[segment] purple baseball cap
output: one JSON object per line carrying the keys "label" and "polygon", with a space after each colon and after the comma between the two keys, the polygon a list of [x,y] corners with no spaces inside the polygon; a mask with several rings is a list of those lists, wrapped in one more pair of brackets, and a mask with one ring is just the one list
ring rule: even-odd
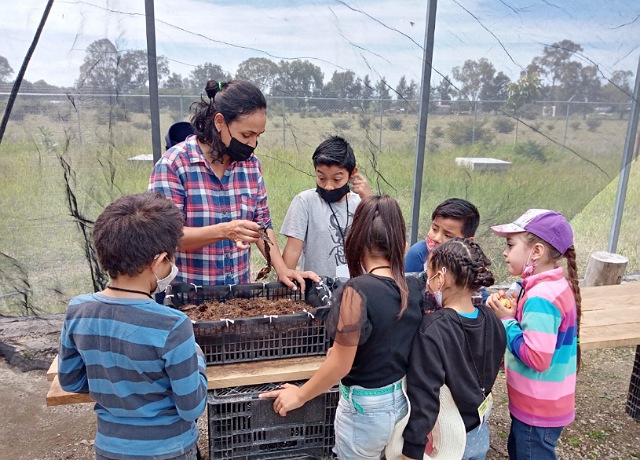
{"label": "purple baseball cap", "polygon": [[545,241],[561,253],[564,254],[569,247],[573,246],[573,232],[568,222],[560,213],[545,209],[530,209],[512,223],[502,225],[492,226],[491,230],[501,237],[507,237],[508,235],[516,233],[529,232]]}

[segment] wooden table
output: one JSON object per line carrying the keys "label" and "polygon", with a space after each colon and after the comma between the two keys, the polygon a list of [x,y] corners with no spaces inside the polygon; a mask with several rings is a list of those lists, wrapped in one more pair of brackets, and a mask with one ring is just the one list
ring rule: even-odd
{"label": "wooden table", "polygon": [[[640,282],[610,286],[588,287],[581,289],[582,301],[581,346],[584,350],[640,345]],[[210,389],[309,379],[324,361],[324,356],[307,357],[214,366],[206,368]],[[89,402],[92,401],[88,394],[69,393],[62,390],[57,379],[57,356],[47,373],[47,377],[52,383],[46,399],[48,406]]]}
{"label": "wooden table", "polygon": [[620,347],[636,345],[640,345],[640,282],[616,285],[581,288],[582,306],[581,336],[580,343],[583,350]]}

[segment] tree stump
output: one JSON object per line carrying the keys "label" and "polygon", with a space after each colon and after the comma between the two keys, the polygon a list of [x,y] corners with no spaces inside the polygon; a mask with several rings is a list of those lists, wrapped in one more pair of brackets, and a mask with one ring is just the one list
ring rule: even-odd
{"label": "tree stump", "polygon": [[625,272],[628,261],[626,257],[616,254],[603,251],[597,251],[591,254],[581,286],[585,287],[590,286],[616,285],[621,283],[622,278]]}

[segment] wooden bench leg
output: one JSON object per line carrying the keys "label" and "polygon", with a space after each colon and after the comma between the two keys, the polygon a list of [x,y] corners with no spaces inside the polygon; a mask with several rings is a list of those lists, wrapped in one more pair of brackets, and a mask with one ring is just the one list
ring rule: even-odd
{"label": "wooden bench leg", "polygon": [[634,365],[631,377],[626,408],[627,414],[635,419],[635,420],[640,421],[640,345],[637,345]]}

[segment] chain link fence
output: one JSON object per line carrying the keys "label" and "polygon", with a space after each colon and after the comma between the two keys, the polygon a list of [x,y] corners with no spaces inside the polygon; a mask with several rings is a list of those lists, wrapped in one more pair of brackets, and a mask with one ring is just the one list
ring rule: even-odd
{"label": "chain link fence", "polygon": [[[91,224],[106,204],[122,194],[144,191],[152,167],[149,98],[146,94],[67,94],[39,92],[19,94],[0,151],[3,179],[0,213],[4,230],[0,236],[0,314],[63,311],[70,296],[95,288],[102,282],[90,241]],[[489,235],[488,225],[512,220],[529,207],[546,207],[561,210],[574,224],[582,269],[591,250],[605,250],[629,112],[630,103],[541,101],[510,109],[505,101],[430,101],[426,153],[419,234],[426,234],[432,209],[443,200],[454,195],[471,200],[480,208],[482,221],[477,237],[491,257],[502,280],[507,276],[501,261],[502,241]],[[376,99],[347,99],[269,96],[267,129],[256,152],[263,164],[275,229],[279,228],[290,201],[301,190],[315,187],[310,156],[317,145],[329,135],[342,135],[354,146],[359,166],[376,192],[390,194],[399,200],[408,223],[412,190],[419,100]],[[200,94],[160,94],[161,132],[163,137],[173,122],[189,119],[189,107]],[[631,258],[628,271],[640,271],[639,240],[636,232],[625,231],[624,224],[619,251]],[[637,222],[637,207],[630,202],[624,221]],[[0,92],[0,110],[4,110],[9,94]]]}

